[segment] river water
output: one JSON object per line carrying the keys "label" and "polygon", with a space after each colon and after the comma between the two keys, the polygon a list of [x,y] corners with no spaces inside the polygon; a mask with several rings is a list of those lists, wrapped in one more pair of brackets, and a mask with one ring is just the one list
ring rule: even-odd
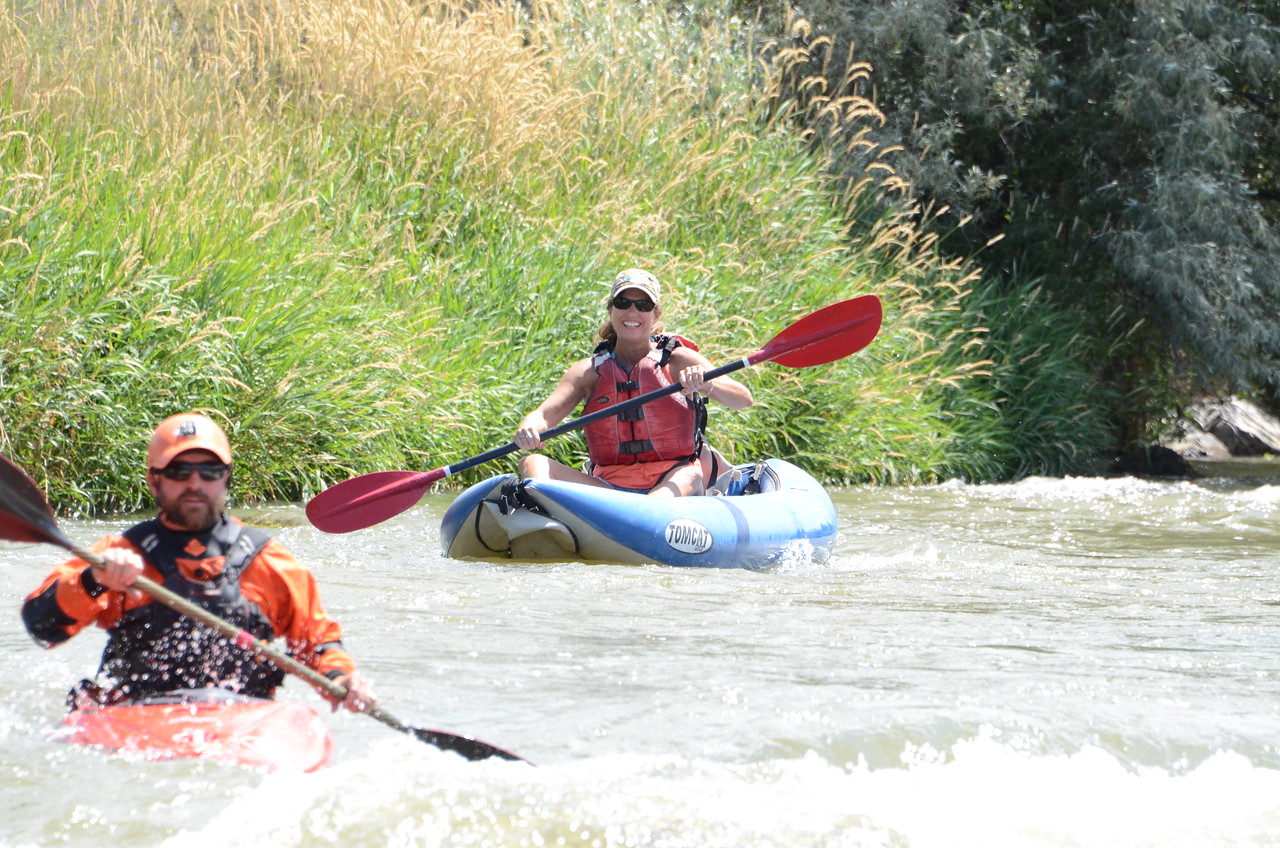
{"label": "river water", "polygon": [[[313,774],[269,773],[206,762],[143,762],[49,741],[69,683],[93,671],[103,638],[93,631],[49,652],[29,641],[16,612],[22,598],[62,556],[56,547],[0,543],[5,614],[0,621],[0,846],[651,846],[666,848],[845,846],[1280,846],[1280,486],[1262,483],[1031,479],[1009,485],[844,489],[834,493],[842,532],[834,557],[825,564],[797,562],[766,572],[572,564],[532,565],[457,562],[439,557],[437,524],[452,495],[433,495],[391,523],[345,536],[327,536],[308,526],[298,505],[241,514],[268,525],[316,570],[326,602],[389,712],[409,723],[480,737],[538,763],[463,762],[361,715],[335,714],[335,763]],[[119,523],[67,521],[63,528],[88,543]],[[291,679],[284,694],[320,703],[305,685]]]}

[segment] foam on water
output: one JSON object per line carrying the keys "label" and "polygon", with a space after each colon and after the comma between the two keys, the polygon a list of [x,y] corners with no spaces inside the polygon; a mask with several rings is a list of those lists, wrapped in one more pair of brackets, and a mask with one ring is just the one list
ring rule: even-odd
{"label": "foam on water", "polygon": [[1097,747],[1060,755],[1029,753],[980,735],[943,756],[923,748],[907,755],[898,767],[837,766],[813,754],[795,759],[743,763],[633,755],[599,757],[535,768],[511,763],[466,764],[459,759],[386,743],[366,757],[311,775],[268,775],[255,791],[239,793],[223,812],[203,826],[185,830],[164,843],[169,848],[223,848],[242,845],[533,846],[656,846],[700,848],[763,846],[911,846],[915,848],[1036,848],[1040,846],[1106,846],[1110,848],[1270,844],[1280,829],[1280,772],[1254,767],[1244,756],[1220,752],[1181,774],[1158,768],[1129,768]]}
{"label": "foam on water", "polygon": [[[36,546],[0,547],[8,581],[1,586],[0,648],[7,658],[0,691],[0,846],[416,846],[533,846],[1015,848],[1275,846],[1280,842],[1280,619],[1280,488],[1110,480],[1029,480],[1006,486],[944,486],[837,491],[840,538],[830,563],[796,561],[764,572],[559,564],[533,566],[447,561],[435,555],[443,496],[379,528],[335,538],[305,526],[285,526],[278,535],[316,570],[326,603],[389,711],[407,722],[482,737],[540,764],[465,763],[362,716],[332,715],[338,746],[333,767],[311,774],[270,774],[203,762],[144,763],[46,740],[70,684],[96,668],[103,634],[90,630],[53,652],[33,645],[15,611],[63,553]],[[68,522],[72,537],[90,542],[103,527]],[[304,683],[290,680],[285,696],[319,701]]]}

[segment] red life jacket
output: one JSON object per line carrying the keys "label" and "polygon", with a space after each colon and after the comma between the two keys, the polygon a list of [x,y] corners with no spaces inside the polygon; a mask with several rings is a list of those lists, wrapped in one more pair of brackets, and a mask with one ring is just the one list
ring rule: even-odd
{"label": "red life jacket", "polygon": [[[585,428],[590,458],[595,466],[604,466],[691,459],[697,456],[701,446],[702,429],[705,424],[705,406],[701,403],[692,403],[678,391],[621,414],[594,422]],[[698,350],[691,342],[678,336],[660,336],[653,339],[658,345],[627,374],[614,356],[612,342],[603,342],[595,351],[593,363],[597,376],[596,388],[584,407],[583,414],[595,412],[673,384],[666,366],[675,348],[683,345]]]}

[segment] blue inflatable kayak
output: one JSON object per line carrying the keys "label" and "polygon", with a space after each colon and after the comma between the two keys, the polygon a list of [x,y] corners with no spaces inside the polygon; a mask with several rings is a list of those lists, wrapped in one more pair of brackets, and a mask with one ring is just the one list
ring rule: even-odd
{"label": "blue inflatable kayak", "polygon": [[829,495],[813,477],[795,465],[775,458],[758,463],[737,466],[716,480],[717,495],[680,498],[662,498],[552,480],[520,480],[514,473],[496,476],[469,487],[448,507],[441,524],[442,554],[459,559],[608,562],[696,567],[763,569],[786,563],[826,562],[836,536],[836,513]]}

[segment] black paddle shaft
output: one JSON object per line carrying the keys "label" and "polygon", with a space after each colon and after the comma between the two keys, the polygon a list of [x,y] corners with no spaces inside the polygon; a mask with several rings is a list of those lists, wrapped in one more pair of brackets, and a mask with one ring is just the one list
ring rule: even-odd
{"label": "black paddle shaft", "polygon": [[[588,426],[597,421],[617,416],[630,410],[647,404],[654,400],[680,391],[682,387],[678,382],[555,426],[541,433],[540,438],[544,441]],[[513,441],[505,445],[448,466],[442,470],[447,477],[521,450]],[[709,381],[749,366],[751,362],[748,356],[707,372],[703,378]]]}

